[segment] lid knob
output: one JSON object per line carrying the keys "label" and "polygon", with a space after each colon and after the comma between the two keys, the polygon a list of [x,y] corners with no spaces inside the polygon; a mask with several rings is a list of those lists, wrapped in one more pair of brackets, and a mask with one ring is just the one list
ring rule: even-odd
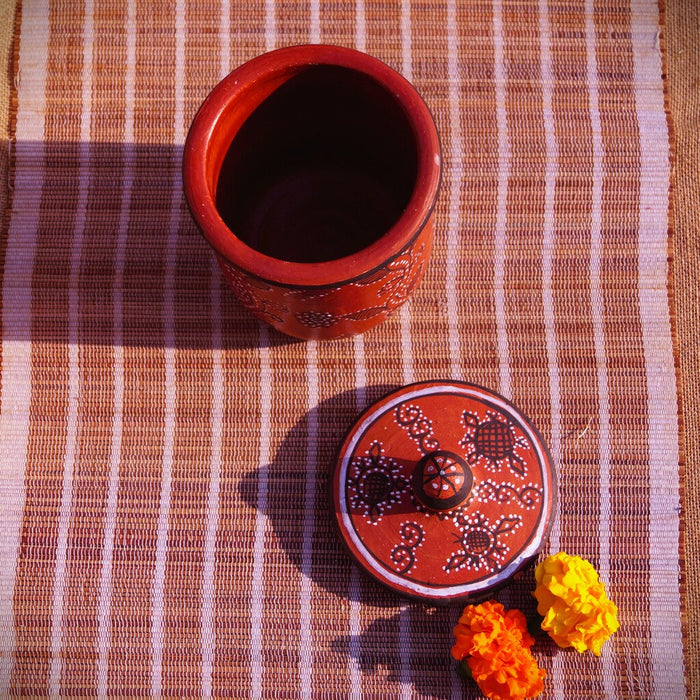
{"label": "lid knob", "polygon": [[467,499],[471,491],[473,482],[473,475],[471,469],[463,458],[453,452],[442,450],[437,450],[427,454],[417,463],[412,476],[412,486],[414,494],[421,504],[432,510],[445,511],[460,507]]}

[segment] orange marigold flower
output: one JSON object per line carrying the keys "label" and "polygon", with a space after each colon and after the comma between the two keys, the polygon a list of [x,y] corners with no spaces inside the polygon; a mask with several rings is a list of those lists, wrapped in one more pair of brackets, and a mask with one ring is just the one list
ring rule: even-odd
{"label": "orange marigold flower", "polygon": [[560,647],[572,647],[581,653],[590,648],[596,656],[600,656],[602,644],[619,628],[616,605],[608,599],[605,588],[592,564],[584,559],[561,552],[545,559],[536,568],[535,575],[537,586],[534,595],[538,602],[538,611],[544,618],[541,626]]}
{"label": "orange marigold flower", "polygon": [[466,662],[474,679],[483,693],[493,700],[521,700],[534,697],[542,692],[545,671],[539,668],[530,651],[534,641],[527,631],[526,620],[523,614],[517,610],[506,611],[500,603],[491,601],[478,605],[470,605],[465,608],[454,631],[455,643],[451,653],[457,661]]}

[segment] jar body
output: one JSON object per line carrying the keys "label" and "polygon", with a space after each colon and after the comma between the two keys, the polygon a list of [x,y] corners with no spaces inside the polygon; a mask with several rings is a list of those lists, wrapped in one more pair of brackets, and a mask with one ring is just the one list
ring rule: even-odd
{"label": "jar body", "polygon": [[269,280],[259,279],[251,276],[219,255],[219,264],[228,283],[241,303],[254,315],[279,331],[291,336],[304,339],[331,339],[365,332],[384,321],[409,298],[423,277],[429,259],[433,237],[433,221],[432,215],[415,240],[395,257],[369,270],[365,275],[323,287],[299,287],[283,286]]}
{"label": "jar body", "polygon": [[239,300],[253,314],[285,334],[304,339],[327,339],[361,333],[380,323],[407,300],[423,277],[431,251],[434,227],[433,212],[439,188],[441,168],[440,142],[431,114],[413,86],[388,66],[365,54],[341,47],[310,45],[280,49],[258,57],[239,67],[216,86],[196,115],[187,138],[183,162],[184,189],[193,218],[216,253],[222,271]]}

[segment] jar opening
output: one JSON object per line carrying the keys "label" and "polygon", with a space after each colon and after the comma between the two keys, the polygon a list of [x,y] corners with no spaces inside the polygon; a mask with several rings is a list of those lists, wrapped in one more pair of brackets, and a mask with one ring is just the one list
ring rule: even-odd
{"label": "jar opening", "polygon": [[279,260],[304,263],[324,262],[339,259],[364,249],[383,236],[401,217],[415,188],[418,171],[418,149],[411,124],[397,99],[373,78],[350,68],[331,65],[310,65],[293,74],[254,109],[236,133],[225,156],[216,183],[216,206],[222,220],[238,239],[260,253]]}

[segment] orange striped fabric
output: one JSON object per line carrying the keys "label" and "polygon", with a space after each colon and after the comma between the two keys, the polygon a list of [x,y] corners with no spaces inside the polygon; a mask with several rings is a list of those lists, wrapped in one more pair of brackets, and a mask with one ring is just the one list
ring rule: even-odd
{"label": "orange striped fabric", "polygon": [[[17,16],[14,134],[9,210],[2,236],[0,438],[0,695],[314,697],[476,697],[476,690],[456,677],[449,651],[459,609],[437,609],[405,601],[366,578],[346,555],[334,532],[326,493],[335,451],[356,414],[389,389],[414,381],[452,377],[482,384],[513,399],[546,435],[559,474],[560,499],[548,551],[564,550],[592,560],[619,606],[621,627],[599,658],[559,650],[540,633],[534,653],[547,672],[546,698],[676,698],[684,696],[679,496],[681,484],[675,371],[668,292],[669,131],[665,111],[659,8],[654,0],[269,0],[243,3],[232,0],[23,0]],[[216,82],[243,61],[272,48],[311,41],[357,47],[389,63],[414,83],[434,113],[443,144],[444,173],[431,266],[414,297],[386,323],[363,336],[328,342],[298,342],[257,323],[234,299],[190,217],[183,198],[180,168],[184,136],[198,106]],[[496,596],[534,615],[534,576],[528,571]]]}

